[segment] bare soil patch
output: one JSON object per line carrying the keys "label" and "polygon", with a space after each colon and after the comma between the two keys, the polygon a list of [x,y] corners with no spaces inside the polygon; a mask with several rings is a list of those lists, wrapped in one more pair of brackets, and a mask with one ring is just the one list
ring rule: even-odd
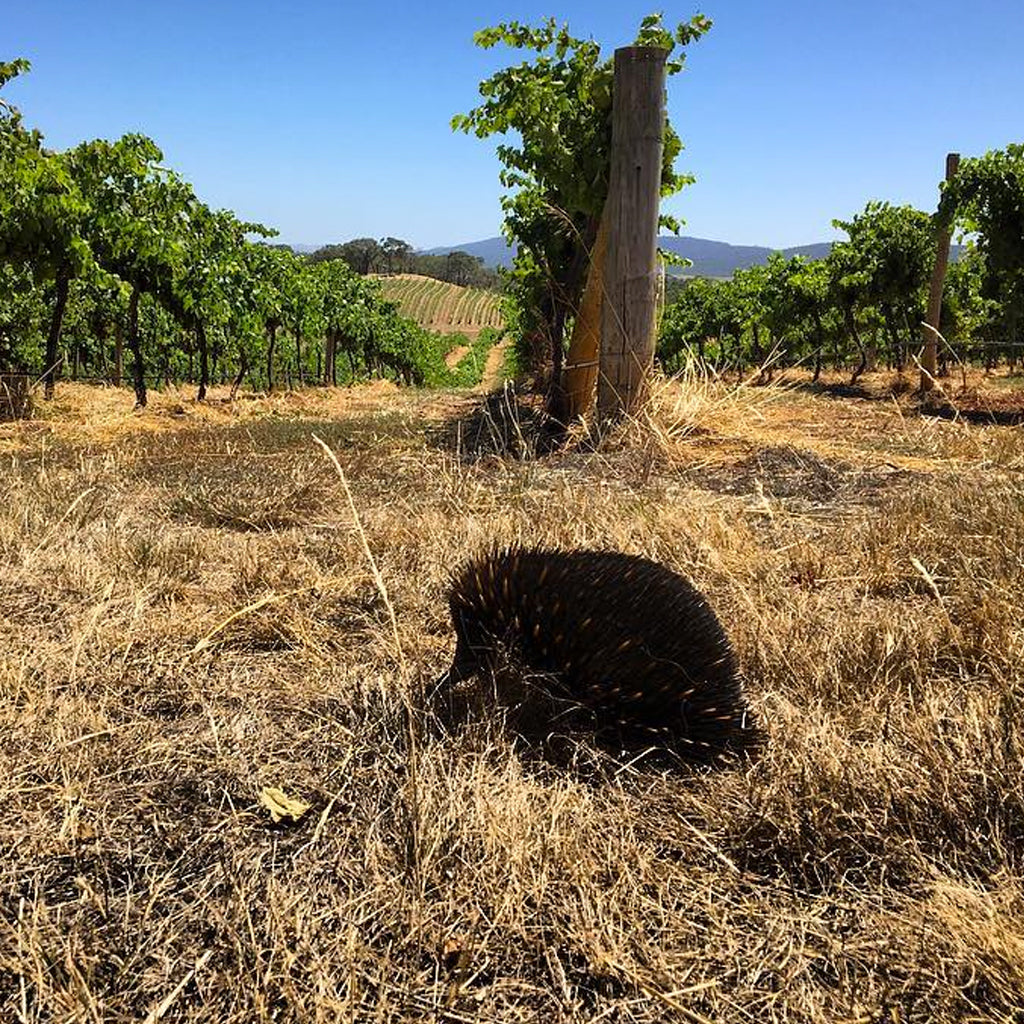
{"label": "bare soil patch", "polygon": [[494,390],[500,383],[502,368],[510,342],[507,336],[489,350],[485,364],[480,384],[476,390],[485,393]]}
{"label": "bare soil patch", "polygon": [[462,359],[470,350],[470,345],[458,345],[452,349],[446,354],[445,359],[446,366],[450,369],[454,369]]}
{"label": "bare soil patch", "polygon": [[855,383],[850,383],[848,374],[824,373],[816,383],[806,371],[787,369],[776,381],[812,393],[845,400],[890,401],[897,400],[910,411],[952,419],[958,418],[979,424],[1016,425],[1024,423],[1024,376],[1010,374],[1004,367],[998,371],[986,372],[975,368],[957,367],[949,376],[937,379],[933,391],[926,397],[917,393],[918,375],[883,371],[865,374]]}

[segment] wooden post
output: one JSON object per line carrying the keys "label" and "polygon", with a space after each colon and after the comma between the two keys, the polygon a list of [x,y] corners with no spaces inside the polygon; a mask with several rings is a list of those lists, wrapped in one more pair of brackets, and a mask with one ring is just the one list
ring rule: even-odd
{"label": "wooden post", "polygon": [[115,324],[114,376],[114,385],[119,388],[122,384],[123,370],[124,326],[121,318],[119,314]]}
{"label": "wooden post", "polygon": [[44,399],[50,401],[55,397],[55,380],[64,358],[59,350],[61,332],[70,286],[70,271],[63,266],[57,273],[55,284],[55,307],[51,317],[46,346],[44,379]]}
{"label": "wooden post", "polygon": [[645,397],[647,377],[653,363],[656,290],[656,254],[665,116],[665,65],[668,51],[655,47],[624,47],[614,52],[612,143],[609,192],[605,213],[608,235],[604,274],[605,290],[601,324],[600,378],[598,384],[598,413],[604,422],[635,412]]}
{"label": "wooden post", "polygon": [[136,400],[136,409],[143,409],[147,403],[147,397],[145,379],[145,372],[138,321],[138,310],[141,292],[138,285],[134,285],[130,296],[128,308],[128,340],[133,359],[133,371]]}
{"label": "wooden post", "polygon": [[570,420],[589,414],[593,403],[597,378],[603,302],[603,287],[604,259],[607,246],[607,218],[602,218],[590,258],[590,264],[585,288],[575,320],[573,333],[566,359],[565,386],[568,416]]}
{"label": "wooden post", "polygon": [[[942,296],[948,261],[951,237],[951,230],[941,230],[937,239],[936,257],[930,283],[929,298],[925,325],[922,328],[923,349],[920,387],[922,394],[932,390],[937,369],[937,334],[940,324]],[[946,158],[945,181],[950,182],[956,174],[959,164],[959,153],[949,153]]]}

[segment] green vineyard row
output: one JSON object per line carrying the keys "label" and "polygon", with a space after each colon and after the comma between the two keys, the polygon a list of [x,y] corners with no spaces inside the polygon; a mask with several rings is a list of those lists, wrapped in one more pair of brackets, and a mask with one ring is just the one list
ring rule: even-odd
{"label": "green vineyard row", "polygon": [[456,332],[476,334],[484,327],[499,328],[503,326],[498,294],[484,290],[460,286],[431,278],[414,275],[383,276],[379,279],[386,298],[399,304],[401,314],[414,320],[420,325],[433,331],[444,333]]}

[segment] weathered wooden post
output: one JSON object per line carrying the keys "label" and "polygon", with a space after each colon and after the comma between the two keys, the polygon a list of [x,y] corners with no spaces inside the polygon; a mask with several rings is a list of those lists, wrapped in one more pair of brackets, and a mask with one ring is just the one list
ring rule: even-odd
{"label": "weathered wooden post", "polygon": [[637,409],[645,397],[647,378],[653,363],[657,269],[656,254],[665,116],[665,67],[668,51],[661,48],[639,46],[616,49],[614,59],[612,142],[609,193],[605,211],[608,235],[604,272],[604,298],[601,323],[600,377],[598,383],[598,414],[602,421],[614,420]]}
{"label": "weathered wooden post", "polygon": [[[936,257],[930,283],[929,297],[925,324],[921,327],[923,348],[920,388],[923,394],[932,390],[937,369],[937,344],[941,313],[942,296],[948,261],[951,238],[951,230],[947,228],[940,230],[937,239]],[[948,153],[946,159],[945,181],[949,182],[955,177],[959,164],[959,153]]]}

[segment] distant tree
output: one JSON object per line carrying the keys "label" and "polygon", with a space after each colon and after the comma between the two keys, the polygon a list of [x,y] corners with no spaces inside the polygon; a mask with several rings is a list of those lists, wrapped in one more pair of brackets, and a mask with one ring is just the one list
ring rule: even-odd
{"label": "distant tree", "polygon": [[405,272],[407,262],[412,253],[412,246],[403,240],[391,237],[387,237],[381,241],[380,246],[385,272],[389,274],[401,273]]}
{"label": "distant tree", "polygon": [[455,264],[448,258],[452,253],[438,254],[415,253],[409,256],[406,265],[407,271],[441,280],[468,286],[498,291],[502,288],[503,280],[498,271],[485,265],[481,257],[475,257],[468,253],[459,251]]}
{"label": "distant tree", "polygon": [[464,286],[469,285],[482,267],[483,261],[481,257],[477,257],[463,251],[456,250],[448,253],[445,258],[446,262],[446,275],[445,280],[457,285]]}
{"label": "distant tree", "polygon": [[340,248],[340,258],[344,260],[352,270],[361,275],[367,275],[382,266],[384,261],[383,249],[377,240],[370,238],[358,238],[345,243]]}
{"label": "distant tree", "polygon": [[344,245],[339,243],[322,246],[307,256],[307,262],[314,265],[322,262],[343,259],[343,255]]}

